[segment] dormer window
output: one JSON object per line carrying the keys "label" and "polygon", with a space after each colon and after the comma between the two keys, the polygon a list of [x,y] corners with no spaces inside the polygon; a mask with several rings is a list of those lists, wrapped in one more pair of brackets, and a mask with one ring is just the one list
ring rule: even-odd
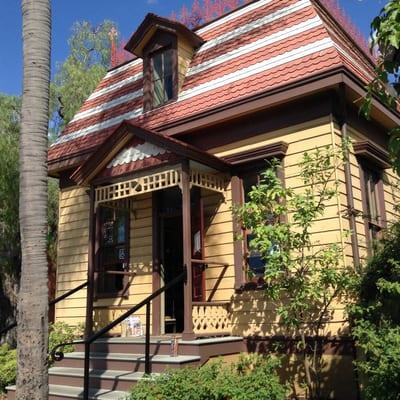
{"label": "dormer window", "polygon": [[195,52],[204,42],[202,38],[182,24],[178,22],[169,20],[152,14],[148,14],[137,30],[132,36],[124,49],[140,58],[143,58],[143,103],[144,111],[148,111],[163,105],[177,98],[182,87],[193,56]]}
{"label": "dormer window", "polygon": [[161,49],[155,52],[150,55],[151,75],[152,102],[153,108],[163,105],[175,97],[174,82],[174,50],[170,48],[165,49]]}

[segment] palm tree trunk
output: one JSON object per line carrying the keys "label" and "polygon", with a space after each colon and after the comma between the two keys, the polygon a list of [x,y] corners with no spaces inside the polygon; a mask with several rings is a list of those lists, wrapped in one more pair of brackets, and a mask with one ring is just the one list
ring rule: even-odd
{"label": "palm tree trunk", "polygon": [[17,387],[16,394],[17,400],[44,400],[48,398],[47,354],[48,340],[48,300],[46,242],[47,234],[47,148],[49,100],[50,62],[51,28],[51,13],[50,0],[22,0],[24,75],[20,147],[20,202],[19,206],[22,255],[21,278],[18,307],[17,355],[18,359]]}

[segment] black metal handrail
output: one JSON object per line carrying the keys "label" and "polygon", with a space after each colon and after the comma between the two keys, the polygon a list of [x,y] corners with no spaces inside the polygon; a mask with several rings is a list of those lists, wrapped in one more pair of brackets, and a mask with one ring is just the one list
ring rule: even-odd
{"label": "black metal handrail", "polygon": [[[50,306],[54,305],[68,297],[82,289],[88,285],[88,281],[85,281],[85,282],[78,286],[74,288],[54,299],[49,302],[49,306]],[[17,326],[17,322],[16,321],[1,330],[0,331],[0,337],[7,332]]]}
{"label": "black metal handrail", "polygon": [[89,400],[89,383],[90,377],[89,373],[90,365],[90,347],[92,343],[104,335],[131,315],[146,305],[146,321],[145,344],[145,374],[151,374],[150,351],[150,305],[152,300],[153,300],[164,292],[187,278],[187,270],[185,265],[183,272],[164,286],[160,288],[150,295],[145,299],[127,311],[108,325],[89,337],[82,340],[59,344],[51,352],[51,356],[54,361],[61,361],[64,357],[64,353],[57,350],[69,345],[83,344],[85,348],[84,353],[84,387],[83,400]]}

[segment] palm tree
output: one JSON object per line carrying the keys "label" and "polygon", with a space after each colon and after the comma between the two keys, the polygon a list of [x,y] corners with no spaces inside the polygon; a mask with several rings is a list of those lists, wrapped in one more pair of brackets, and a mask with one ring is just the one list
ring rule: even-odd
{"label": "palm tree", "polygon": [[47,354],[48,338],[48,301],[46,248],[47,228],[47,154],[49,102],[51,25],[51,11],[50,0],[22,0],[24,73],[20,145],[20,197],[19,206],[22,256],[21,279],[18,306],[17,354],[18,360],[17,386],[16,395],[18,400],[44,400],[48,398]]}

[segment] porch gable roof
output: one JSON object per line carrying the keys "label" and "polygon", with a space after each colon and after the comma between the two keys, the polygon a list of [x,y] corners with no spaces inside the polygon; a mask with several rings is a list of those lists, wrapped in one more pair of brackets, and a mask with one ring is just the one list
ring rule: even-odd
{"label": "porch gable roof", "polygon": [[[200,163],[221,172],[227,172],[231,169],[231,164],[193,146],[177,139],[163,135],[136,125],[127,121],[123,121],[115,131],[84,163],[73,172],[71,179],[80,185],[90,184],[107,166],[118,163],[118,155],[127,150],[127,145],[135,138],[139,140],[139,143],[147,143],[151,145],[151,151],[168,156],[163,158],[166,163],[169,157],[175,161],[178,159],[182,160],[186,159]],[[146,168],[144,164],[133,170],[136,172]]]}

